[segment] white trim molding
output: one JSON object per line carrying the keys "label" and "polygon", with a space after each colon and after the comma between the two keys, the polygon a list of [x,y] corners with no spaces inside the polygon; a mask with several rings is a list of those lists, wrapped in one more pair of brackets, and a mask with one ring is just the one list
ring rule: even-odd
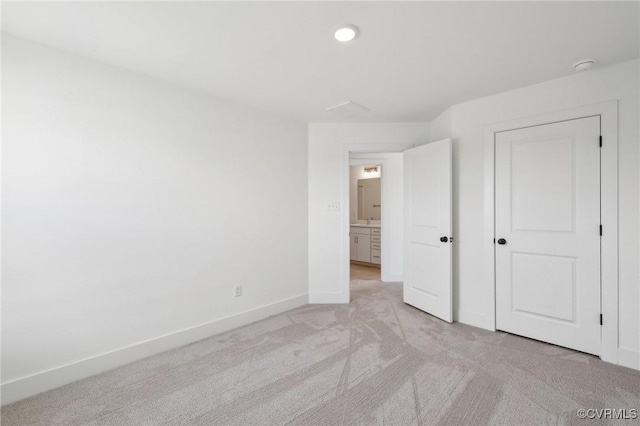
{"label": "white trim molding", "polygon": [[402,274],[391,274],[387,273],[383,279],[383,283],[395,283],[402,282],[404,278]]}
{"label": "white trim molding", "polygon": [[624,348],[620,347],[618,351],[618,364],[625,367],[630,368],[637,370],[640,370],[640,353],[636,351],[629,349]]}
{"label": "white trim molding", "polygon": [[223,332],[255,322],[308,304],[308,294],[303,294],[237,314],[171,333],[95,356],[5,383],[1,384],[2,405],[17,401],[103,372],[168,350],[201,340]]}
{"label": "white trim molding", "polygon": [[596,116],[600,117],[603,142],[601,153],[601,218],[604,231],[601,240],[601,310],[604,320],[601,330],[601,360],[619,365],[618,330],[619,326],[618,309],[618,182],[618,101],[607,102],[508,121],[487,126],[484,133],[485,173],[484,202],[484,235],[485,239],[483,253],[485,268],[485,280],[493,291],[491,315],[492,329],[495,330],[495,247],[493,240],[495,236],[494,212],[495,182],[495,133],[569,120]]}

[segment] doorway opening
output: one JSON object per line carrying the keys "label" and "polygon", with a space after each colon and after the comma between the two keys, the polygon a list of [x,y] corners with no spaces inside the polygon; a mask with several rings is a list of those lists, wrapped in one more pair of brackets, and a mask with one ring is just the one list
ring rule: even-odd
{"label": "doorway opening", "polygon": [[[345,147],[343,200],[345,206],[350,204],[350,193],[357,200],[357,189],[350,191],[350,165],[381,165],[381,183],[380,228],[376,227],[376,220],[364,208],[358,218],[358,208],[354,203],[353,210],[345,208],[343,215],[345,276],[345,285],[351,300],[354,289],[358,295],[367,290],[350,280],[351,264],[351,253],[358,254],[359,249],[368,250],[364,255],[371,262],[371,244],[376,242],[378,233],[380,237],[381,276],[377,285],[396,286],[402,301],[448,322],[452,322],[452,282],[451,278],[452,252],[451,248],[452,158],[451,139],[446,139],[414,147],[408,147],[401,152],[371,153],[358,152]],[[362,184],[360,197],[365,197],[367,185]],[[358,242],[362,247],[354,247]]]}
{"label": "doorway opening", "polygon": [[[343,220],[344,244],[343,259],[345,267],[344,282],[346,292],[351,296],[352,288],[352,280],[376,281],[380,284],[399,283],[403,281],[403,234],[402,230],[403,216],[403,152],[406,147],[395,147],[382,151],[364,151],[365,146],[345,147],[343,186]],[[379,200],[370,193],[377,193],[379,184]],[[358,197],[364,202],[359,210]],[[360,184],[364,188],[358,188],[358,179]],[[364,172],[365,166],[370,171]]]}
{"label": "doorway opening", "polygon": [[350,165],[350,201],[349,205],[350,223],[350,284],[353,285],[356,281],[364,284],[376,282],[381,280],[381,256],[382,240],[381,236],[382,222],[382,165],[378,164]]}

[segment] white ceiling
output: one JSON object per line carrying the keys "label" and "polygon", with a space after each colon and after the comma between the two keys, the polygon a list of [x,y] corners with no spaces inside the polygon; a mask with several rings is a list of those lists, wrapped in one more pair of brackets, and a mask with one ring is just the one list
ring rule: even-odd
{"label": "white ceiling", "polygon": [[[639,57],[639,2],[298,2],[63,2],[25,3],[2,2],[2,30],[7,33],[216,95],[222,98],[305,121],[428,121],[452,104],[571,74],[574,61],[595,57],[600,67]],[[349,99],[367,107],[372,111],[350,119],[340,118],[323,110]],[[353,43],[341,44],[333,39],[331,29],[344,22],[359,26],[361,34]]]}

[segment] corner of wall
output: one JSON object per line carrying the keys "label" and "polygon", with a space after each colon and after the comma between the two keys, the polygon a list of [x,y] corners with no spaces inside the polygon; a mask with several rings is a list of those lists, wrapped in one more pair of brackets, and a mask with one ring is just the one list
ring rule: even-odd
{"label": "corner of wall", "polygon": [[452,137],[453,128],[452,121],[452,113],[453,105],[445,110],[438,116],[429,123],[430,141],[435,141]]}

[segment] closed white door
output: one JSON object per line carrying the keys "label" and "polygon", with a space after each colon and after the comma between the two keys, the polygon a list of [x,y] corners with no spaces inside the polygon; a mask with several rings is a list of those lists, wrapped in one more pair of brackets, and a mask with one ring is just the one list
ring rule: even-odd
{"label": "closed white door", "polygon": [[600,349],[600,117],[591,117],[498,133],[495,140],[496,274],[496,327],[501,330],[597,355]]}
{"label": "closed white door", "polygon": [[404,151],[404,272],[403,295],[404,302],[446,321],[452,323],[452,254],[451,241],[452,165],[451,140],[447,139]]}

